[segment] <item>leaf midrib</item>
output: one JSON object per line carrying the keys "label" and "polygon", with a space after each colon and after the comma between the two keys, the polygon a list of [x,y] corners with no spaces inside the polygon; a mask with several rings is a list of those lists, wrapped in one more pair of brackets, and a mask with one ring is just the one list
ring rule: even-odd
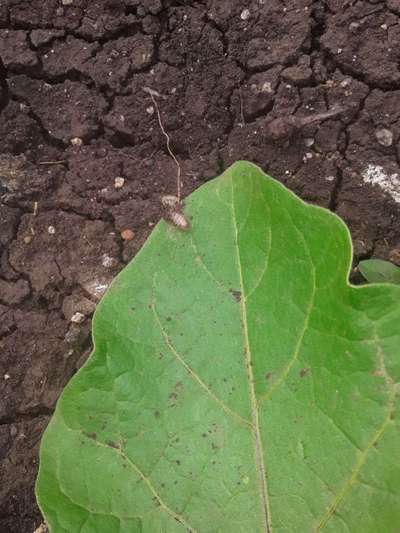
{"label": "leaf midrib", "polygon": [[271,516],[270,511],[266,472],[264,461],[264,453],[259,422],[259,408],[255,392],[251,351],[249,341],[246,300],[244,290],[244,285],[242,267],[238,241],[239,233],[235,208],[233,179],[231,175],[231,187],[232,201],[231,206],[233,226],[235,231],[235,247],[241,295],[240,303],[244,338],[244,345],[245,363],[249,392],[252,422],[252,430],[254,441],[254,450],[256,466],[258,477],[263,519],[264,521],[264,532],[271,533],[272,529],[270,521]]}

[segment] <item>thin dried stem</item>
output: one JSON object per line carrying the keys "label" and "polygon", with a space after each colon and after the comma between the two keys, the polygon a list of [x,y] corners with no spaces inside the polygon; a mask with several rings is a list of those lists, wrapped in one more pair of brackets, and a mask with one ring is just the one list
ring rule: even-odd
{"label": "thin dried stem", "polygon": [[62,165],[68,162],[66,161],[68,160],[61,160],[57,161],[43,161],[39,162],[39,165]]}
{"label": "thin dried stem", "polygon": [[159,108],[155,96],[161,96],[158,92],[148,87],[144,87],[143,89],[150,97],[153,103],[156,110],[159,126],[162,133],[165,136],[167,149],[169,154],[174,161],[177,167],[177,174],[176,178],[177,190],[177,196],[179,203],[181,200],[181,186],[182,188],[181,179],[181,167],[177,159],[170,146],[170,138],[163,125]]}

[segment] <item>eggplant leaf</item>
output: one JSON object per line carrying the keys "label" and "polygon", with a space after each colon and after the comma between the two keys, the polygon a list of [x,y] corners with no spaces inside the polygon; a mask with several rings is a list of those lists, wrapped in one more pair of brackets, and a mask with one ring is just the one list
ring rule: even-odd
{"label": "eggplant leaf", "polygon": [[371,283],[377,283],[381,282],[390,283],[400,284],[400,267],[399,267],[388,261],[377,259],[370,259],[368,260],[364,260],[359,263],[358,268],[361,273],[366,280]]}
{"label": "eggplant leaf", "polygon": [[396,532],[400,526],[400,435],[397,409],[400,371],[400,287],[382,284],[353,287],[347,282],[352,252],[348,229],[333,213],[305,203],[249,162],[238,162],[216,179],[204,185],[186,199],[185,212],[192,226],[185,232],[161,220],[138,255],[115,280],[96,311],[93,326],[94,352],[66,387],[43,439],[37,490],[38,503],[53,533],[218,532]]}

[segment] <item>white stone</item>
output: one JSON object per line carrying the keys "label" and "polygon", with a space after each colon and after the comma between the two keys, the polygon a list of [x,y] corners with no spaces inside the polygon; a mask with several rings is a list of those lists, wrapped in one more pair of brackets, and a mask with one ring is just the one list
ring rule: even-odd
{"label": "white stone", "polygon": [[55,227],[53,226],[49,226],[48,229],[48,233],[52,235],[56,233]]}
{"label": "white stone", "polygon": [[306,147],[310,147],[315,143],[315,139],[313,138],[305,138],[304,141],[304,143]]}
{"label": "white stone", "polygon": [[387,192],[397,203],[400,203],[400,178],[398,173],[387,174],[382,166],[378,165],[369,164],[365,169],[362,174],[365,183],[373,184],[379,185],[383,191]]}
{"label": "white stone", "polygon": [[76,312],[71,318],[71,322],[77,324],[78,324],[82,323],[85,319],[86,318],[85,315],[79,312]]}
{"label": "white stone", "polygon": [[246,20],[249,19],[250,15],[250,13],[249,9],[244,9],[241,13],[240,17],[242,20]]}
{"label": "white stone", "polygon": [[390,147],[393,143],[393,135],[392,131],[386,128],[381,128],[383,129],[376,130],[375,135],[379,144],[383,146]]}
{"label": "white stone", "polygon": [[114,187],[117,189],[123,188],[125,180],[124,178],[119,176],[120,177],[116,177],[114,181]]}
{"label": "white stone", "polygon": [[272,93],[273,91],[272,86],[270,82],[267,81],[263,83],[261,91],[264,92],[268,93]]}
{"label": "white stone", "polygon": [[108,254],[103,254],[102,259],[102,263],[103,267],[107,268],[111,268],[116,265],[116,259],[107,255]]}

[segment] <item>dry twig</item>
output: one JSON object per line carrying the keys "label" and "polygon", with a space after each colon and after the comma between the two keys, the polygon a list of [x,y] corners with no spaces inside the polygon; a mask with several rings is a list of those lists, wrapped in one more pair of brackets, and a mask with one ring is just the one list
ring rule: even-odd
{"label": "dry twig", "polygon": [[155,97],[161,97],[161,95],[156,91],[148,87],[143,87],[143,91],[147,93],[150,97],[156,110],[159,126],[162,132],[166,139],[166,143],[168,152],[171,157],[174,161],[177,167],[177,174],[176,178],[177,190],[177,195],[179,204],[181,200],[181,190],[182,186],[181,181],[181,167],[177,159],[170,146],[170,138],[163,125],[159,108]]}

